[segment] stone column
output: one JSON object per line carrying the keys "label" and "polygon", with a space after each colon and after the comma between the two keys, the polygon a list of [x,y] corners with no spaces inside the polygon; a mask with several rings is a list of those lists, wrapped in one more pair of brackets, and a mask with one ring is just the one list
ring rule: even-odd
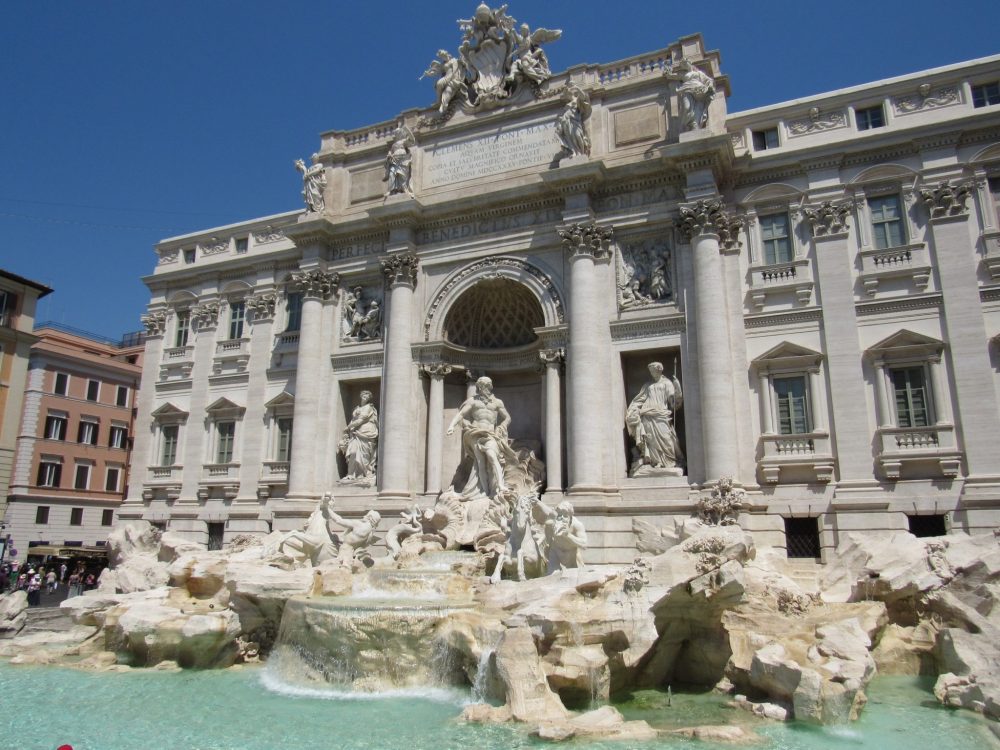
{"label": "stone column", "polygon": [[437,495],[441,490],[442,452],[444,407],[444,379],[452,370],[452,366],[441,364],[433,364],[424,367],[424,372],[429,376],[430,386],[426,440],[426,469],[425,490],[427,494]]}
{"label": "stone column", "polygon": [[186,426],[181,430],[179,462],[183,467],[181,493],[178,503],[197,503],[204,463],[209,459],[206,455],[206,440],[212,440],[203,428],[208,400],[208,378],[213,369],[217,349],[216,332],[223,307],[218,298],[211,298],[200,302],[191,309],[191,321],[195,331],[193,362],[191,382],[199,385],[192,387],[189,403],[189,417]]}
{"label": "stone column", "polygon": [[383,410],[380,437],[382,444],[379,498],[407,498],[411,496],[410,456],[412,428],[411,409],[413,367],[411,351],[411,320],[418,263],[418,257],[410,252],[389,256],[381,261],[389,293],[389,307],[386,334],[383,386]]}
{"label": "stone column", "polygon": [[772,411],[772,405],[770,379],[766,371],[758,374],[758,379],[760,394],[760,404],[763,433],[765,435],[774,435]]}
{"label": "stone column", "polygon": [[288,500],[316,499],[321,495],[322,488],[318,486],[315,469],[315,456],[307,449],[317,442],[319,402],[323,395],[321,391],[323,362],[321,358],[322,316],[323,304],[339,285],[339,275],[319,269],[293,272],[289,288],[302,294],[302,302],[293,417],[294,441],[299,450],[293,450],[289,471]]}
{"label": "stone column", "polygon": [[263,461],[268,458],[267,429],[250,430],[250,425],[265,425],[265,407],[267,387],[267,363],[270,358],[273,339],[272,330],[279,295],[272,287],[255,293],[246,299],[246,309],[249,317],[250,333],[246,409],[240,428],[243,435],[240,454],[240,485],[237,500],[257,500],[260,489],[259,482]]}
{"label": "stone column", "polygon": [[604,439],[601,428],[607,399],[607,379],[600,376],[606,369],[608,352],[601,347],[600,327],[610,324],[599,314],[604,308],[600,297],[606,291],[599,286],[595,263],[610,261],[612,229],[591,224],[572,224],[558,231],[570,256],[570,289],[567,364],[569,383],[568,391],[570,490],[579,492],[602,491]]}
{"label": "stone column", "polygon": [[735,417],[730,406],[734,403],[732,366],[725,287],[721,255],[720,234],[731,231],[731,222],[725,215],[720,200],[703,200],[681,209],[681,228],[690,240],[693,259],[695,324],[701,397],[701,410],[706,482],[715,482],[723,476],[738,476],[738,460]]}
{"label": "stone column", "polygon": [[148,467],[158,463],[158,456],[152,455],[155,445],[152,418],[153,405],[155,401],[155,384],[158,380],[163,357],[164,337],[168,335],[168,315],[166,310],[152,310],[141,318],[146,331],[141,382],[142,386],[138,390],[135,397],[136,417],[131,428],[133,439],[130,465],[127,469],[128,495],[123,504],[141,503],[143,486],[149,477]]}
{"label": "stone column", "polygon": [[562,486],[561,406],[560,389],[560,370],[564,353],[561,349],[540,350],[539,355],[545,367],[545,423],[544,427],[547,492],[560,491]]}
{"label": "stone column", "polygon": [[886,370],[884,361],[877,360],[873,363],[876,394],[877,424],[881,428],[889,428],[894,426],[894,421],[890,412],[888,399],[889,387],[887,383],[888,376]]}
{"label": "stone column", "polygon": [[809,390],[811,402],[812,433],[827,432],[826,417],[826,401],[825,399],[818,367],[813,367],[808,371],[809,385]]}
{"label": "stone column", "polygon": [[929,370],[935,420],[935,425],[951,425],[952,421],[950,406],[950,397],[945,386],[945,376],[943,370],[943,361],[940,354],[932,357],[929,361]]}

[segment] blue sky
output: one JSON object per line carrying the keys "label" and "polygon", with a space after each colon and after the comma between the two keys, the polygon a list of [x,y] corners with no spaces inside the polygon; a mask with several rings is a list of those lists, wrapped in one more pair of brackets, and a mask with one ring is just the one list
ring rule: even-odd
{"label": "blue sky", "polygon": [[[136,328],[149,296],[139,278],[154,268],[153,246],[160,238],[300,208],[300,179],[292,163],[318,149],[320,131],[352,128],[388,119],[403,110],[433,103],[432,82],[416,80],[439,47],[454,51],[461,39],[454,20],[472,15],[477,0],[352,2],[174,0],[158,3],[123,0],[116,2],[7,2],[0,10],[0,267],[53,286],[55,293],[42,300],[39,316],[113,337]],[[510,0],[509,14],[533,27],[562,28],[564,37],[546,48],[554,71],[580,63],[604,63],[663,47],[680,36],[701,31],[709,47],[719,49],[732,85],[731,112],[1000,52],[1000,3],[976,0],[947,4],[925,0],[866,2],[728,2]]]}

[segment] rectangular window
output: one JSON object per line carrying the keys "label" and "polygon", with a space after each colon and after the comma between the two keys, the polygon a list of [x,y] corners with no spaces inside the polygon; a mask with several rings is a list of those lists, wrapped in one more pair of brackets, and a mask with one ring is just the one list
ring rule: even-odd
{"label": "rectangular window", "polygon": [[300,330],[301,322],[302,298],[302,293],[294,292],[288,294],[286,298],[287,323],[285,331],[296,331]]}
{"label": "rectangular window", "polygon": [[78,431],[78,443],[93,445],[97,445],[97,440],[99,424],[94,422],[81,420]]}
{"label": "rectangular window", "polygon": [[54,461],[46,461],[42,460],[39,465],[38,478],[37,485],[43,487],[59,487],[61,478],[61,464]]}
{"label": "rectangular window", "polygon": [[293,427],[293,422],[292,418],[280,418],[277,420],[278,434],[278,439],[276,457],[276,461],[286,462],[290,461],[292,447]]}
{"label": "rectangular window", "polygon": [[116,389],[116,405],[120,407],[127,407],[128,405],[129,387],[119,385]]}
{"label": "rectangular window", "polygon": [[792,377],[775,377],[773,383],[777,405],[779,433],[783,435],[800,434],[810,432],[806,384],[806,379],[803,375]]}
{"label": "rectangular window", "polygon": [[885,123],[882,105],[855,110],[855,114],[857,129],[860,131],[884,127]]}
{"label": "rectangular window", "polygon": [[178,425],[165,425],[162,429],[162,441],[161,466],[171,466],[176,463],[179,429]]}
{"label": "rectangular window", "polygon": [[17,304],[17,296],[11,292],[0,290],[0,325],[10,328],[13,324],[13,320]]}
{"label": "rectangular window", "polygon": [[232,462],[233,458],[233,453],[235,430],[235,422],[220,422],[216,424],[217,436],[216,464],[227,464]]}
{"label": "rectangular window", "polygon": [[995,105],[1000,103],[1000,81],[991,82],[972,86],[972,95],[974,108],[978,108]]}
{"label": "rectangular window", "polygon": [[894,368],[890,370],[894,391],[896,408],[897,426],[906,428],[913,427],[923,427],[929,425],[928,401],[926,389],[924,367],[918,367]]}
{"label": "rectangular window", "polygon": [[112,526],[113,524],[114,513],[113,509],[104,509],[102,512],[102,517],[101,526]]}
{"label": "rectangular window", "polygon": [[100,385],[99,381],[93,380],[88,380],[86,399],[89,401],[95,402],[99,400],[99,393]]}
{"label": "rectangular window", "polygon": [[1000,223],[1000,177],[991,177],[988,181],[989,188],[993,202],[993,206],[997,217],[998,223]]}
{"label": "rectangular window", "polygon": [[112,425],[110,429],[109,442],[109,448],[124,449],[127,447],[127,437],[128,439],[127,427],[116,425]]}
{"label": "rectangular window", "polygon": [[784,518],[786,538],[786,553],[788,558],[819,558],[821,554],[818,520],[816,517],[801,517],[797,518]]}
{"label": "rectangular window", "polygon": [[195,262],[196,252],[194,248],[183,249],[183,256],[185,264],[190,264]]}
{"label": "rectangular window", "polygon": [[119,488],[120,475],[121,471],[119,467],[107,467],[107,470],[105,486],[105,491],[110,492],[117,492]]}
{"label": "rectangular window", "polygon": [[70,525],[75,526],[81,526],[83,522],[83,508],[71,508]]}
{"label": "rectangular window", "polygon": [[174,347],[186,347],[188,343],[188,338],[190,326],[190,312],[187,310],[177,311],[176,319],[176,325]]}
{"label": "rectangular window", "polygon": [[45,427],[45,438],[52,440],[66,440],[67,424],[68,421],[66,416],[62,414],[54,414],[50,413],[46,418]]}
{"label": "rectangular window", "polygon": [[907,514],[909,532],[916,537],[922,538],[943,536],[947,534],[945,514],[913,515]]}
{"label": "rectangular window", "polygon": [[244,301],[230,303],[230,309],[229,338],[230,340],[242,338],[245,318],[245,303]]}
{"label": "rectangular window", "polygon": [[223,547],[225,528],[225,522],[207,522],[208,539],[207,550],[221,550]]}
{"label": "rectangular window", "polygon": [[777,148],[779,145],[778,128],[770,128],[762,130],[752,131],[753,146],[755,151],[762,151]]}
{"label": "rectangular window", "polygon": [[245,254],[248,250],[248,237],[240,237],[235,239],[235,249],[237,254]]}
{"label": "rectangular window", "polygon": [[907,243],[903,225],[903,215],[899,196],[892,195],[873,198],[868,199],[871,214],[874,242],[877,249],[884,249],[902,246]]}
{"label": "rectangular window", "polygon": [[65,373],[55,373],[53,392],[55,395],[66,396],[68,393],[68,384],[69,376]]}
{"label": "rectangular window", "polygon": [[38,506],[36,509],[35,523],[39,525],[47,525],[49,517],[50,506]]}
{"label": "rectangular window", "polygon": [[74,485],[74,489],[81,490],[85,490],[89,489],[89,485],[91,466],[88,464],[77,464],[75,470]]}
{"label": "rectangular window", "polygon": [[787,214],[773,214],[760,217],[761,234],[763,242],[765,264],[785,263],[792,261],[793,257],[789,233],[789,222]]}

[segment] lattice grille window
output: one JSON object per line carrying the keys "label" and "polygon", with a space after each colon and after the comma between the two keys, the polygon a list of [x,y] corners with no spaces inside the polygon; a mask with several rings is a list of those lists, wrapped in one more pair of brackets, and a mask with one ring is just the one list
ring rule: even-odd
{"label": "lattice grille window", "polygon": [[449,312],[445,321],[445,338],[452,343],[469,348],[495,349],[522,346],[534,342],[537,338],[534,329],[545,324],[540,303],[527,288],[516,282],[508,279],[483,280],[463,294]]}

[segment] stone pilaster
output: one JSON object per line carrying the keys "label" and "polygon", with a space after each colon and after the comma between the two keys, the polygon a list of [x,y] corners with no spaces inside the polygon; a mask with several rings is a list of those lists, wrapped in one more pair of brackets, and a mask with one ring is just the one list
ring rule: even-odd
{"label": "stone pilaster", "polygon": [[604,491],[604,452],[605,437],[601,426],[606,422],[607,385],[607,351],[602,345],[602,327],[608,328],[608,319],[602,318],[604,289],[600,285],[597,264],[607,264],[611,257],[612,228],[589,223],[570,225],[559,230],[565,250],[569,253],[570,273],[569,337],[567,354],[569,435],[570,448],[569,463],[570,490],[575,492]]}
{"label": "stone pilaster", "polygon": [[734,229],[732,220],[725,214],[721,200],[701,200],[681,208],[681,231],[689,240],[693,257],[695,325],[700,383],[702,428],[706,482],[714,482],[723,476],[738,477],[739,468],[736,419],[732,409],[733,397],[733,377],[725,282],[721,253],[724,242],[731,242]]}
{"label": "stone pilaster", "polygon": [[302,304],[293,417],[295,444],[301,448],[293,451],[289,468],[289,482],[288,499],[301,500],[318,498],[322,493],[315,471],[315,458],[308,449],[318,441],[318,416],[322,382],[321,369],[324,364],[321,357],[322,315],[324,302],[329,299],[339,284],[339,275],[317,268],[292,273],[289,284],[291,289],[302,294]]}
{"label": "stone pilaster", "polygon": [[271,290],[259,291],[245,299],[249,320],[249,352],[250,360],[247,366],[246,410],[240,428],[242,434],[240,456],[240,482],[237,500],[256,502],[262,462],[267,458],[267,430],[251,427],[265,424],[265,404],[267,400],[267,363],[271,356],[272,333],[274,316],[279,297],[276,291]]}
{"label": "stone pilaster", "polygon": [[561,370],[564,354],[563,349],[540,350],[539,355],[545,369],[545,416],[544,429],[545,445],[546,483],[548,492],[559,491],[563,488],[561,404]]}
{"label": "stone pilaster", "polygon": [[182,457],[179,462],[183,467],[181,493],[178,503],[197,503],[199,486],[205,463],[209,460],[206,454],[206,432],[203,428],[206,415],[205,409],[209,402],[208,379],[213,369],[216,351],[216,332],[221,311],[221,303],[214,298],[200,302],[191,309],[191,317],[195,338],[193,359],[194,363],[191,373],[192,387],[189,404],[189,418],[182,430],[180,453]]}
{"label": "stone pilaster", "polygon": [[444,408],[444,379],[452,370],[452,366],[441,364],[432,364],[422,368],[430,380],[427,431],[426,438],[426,469],[425,490],[427,494],[438,494],[441,490]]}
{"label": "stone pilaster", "polygon": [[388,292],[388,320],[385,336],[385,356],[383,374],[383,403],[382,426],[380,432],[382,447],[380,463],[380,498],[409,498],[411,483],[410,457],[412,429],[412,412],[411,403],[413,370],[411,350],[411,322],[414,292],[417,278],[418,258],[414,253],[402,253],[389,256],[381,261]]}
{"label": "stone pilaster", "polygon": [[155,389],[152,385],[158,380],[161,363],[163,358],[164,338],[167,334],[168,316],[165,310],[152,310],[141,318],[146,332],[141,381],[145,386],[138,389],[136,396],[136,416],[133,427],[133,444],[128,479],[128,495],[123,504],[128,505],[132,503],[141,504],[143,485],[149,478],[148,467],[158,462],[157,458],[151,454],[154,447],[154,434],[151,414],[155,398]]}

